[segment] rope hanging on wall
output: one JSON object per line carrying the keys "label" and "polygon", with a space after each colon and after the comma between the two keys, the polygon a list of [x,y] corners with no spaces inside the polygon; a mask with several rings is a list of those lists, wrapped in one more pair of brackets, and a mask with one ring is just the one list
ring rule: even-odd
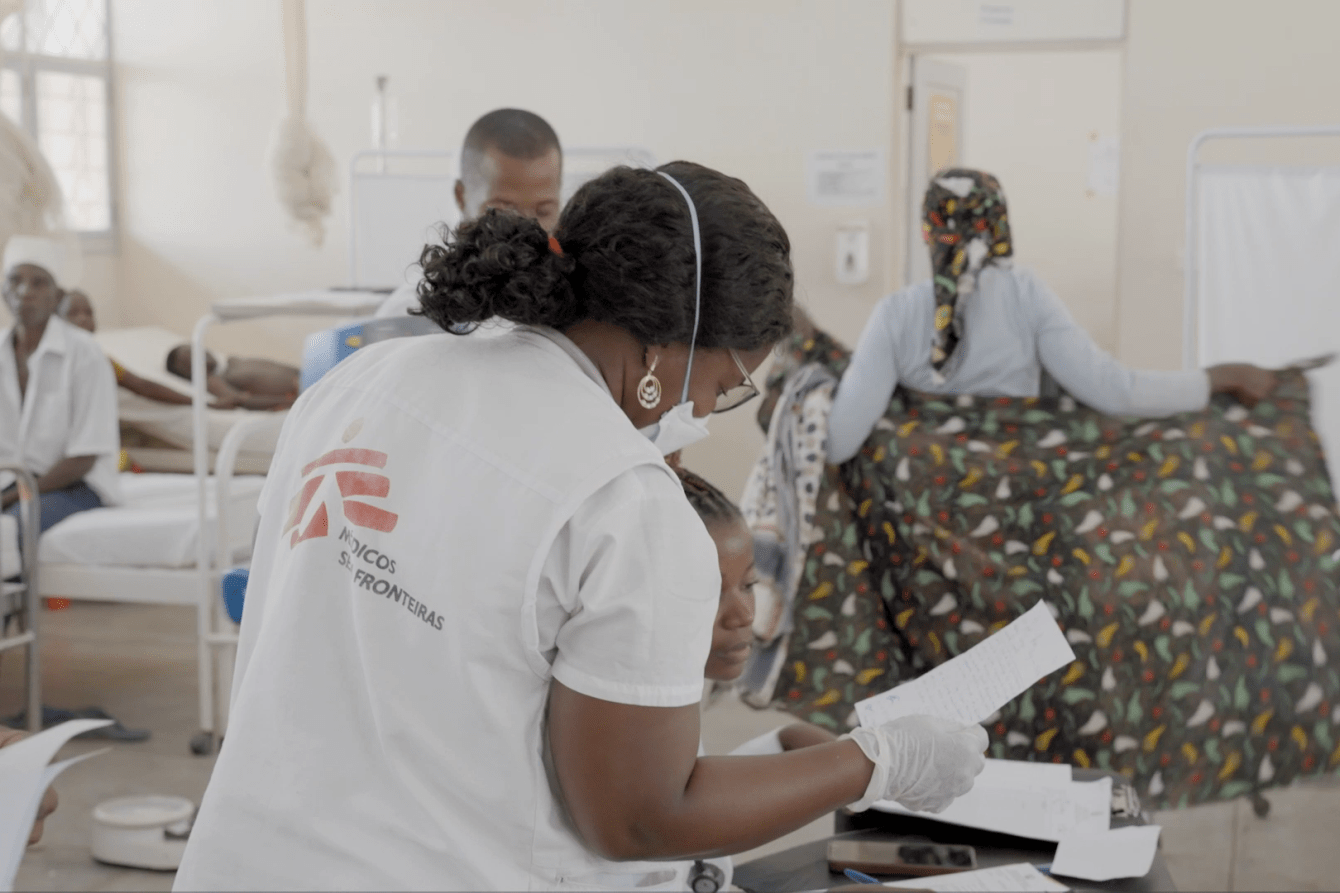
{"label": "rope hanging on wall", "polygon": [[[4,115],[0,115],[0,247],[14,234],[49,235],[63,229],[64,218],[62,193],[53,171],[30,135]],[[0,22],[22,11],[24,0],[0,0]]]}
{"label": "rope hanging on wall", "polygon": [[330,152],[306,119],[307,77],[307,55],[305,5],[304,0],[281,0],[286,74],[287,115],[279,122],[270,152],[270,168],[279,201],[313,246],[321,246],[325,233],[324,219],[330,214],[332,199],[338,188],[336,165]]}

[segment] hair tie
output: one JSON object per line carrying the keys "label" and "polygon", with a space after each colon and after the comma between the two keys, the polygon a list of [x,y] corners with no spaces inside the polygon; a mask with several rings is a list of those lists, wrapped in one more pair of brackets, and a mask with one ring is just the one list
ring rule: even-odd
{"label": "hair tie", "polygon": [[562,248],[558,239],[551,234],[548,238],[548,245],[549,249],[552,253],[561,257],[563,254]]}

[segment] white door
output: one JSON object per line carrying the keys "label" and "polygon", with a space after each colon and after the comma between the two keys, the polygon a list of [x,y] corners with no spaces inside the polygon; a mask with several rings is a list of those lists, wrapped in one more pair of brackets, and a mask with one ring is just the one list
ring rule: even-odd
{"label": "white door", "polygon": [[909,160],[906,197],[907,232],[904,269],[905,285],[930,278],[929,257],[921,235],[921,204],[931,177],[936,171],[962,163],[967,81],[966,67],[923,56],[912,56],[910,84],[911,121],[908,130],[910,142],[906,156]]}

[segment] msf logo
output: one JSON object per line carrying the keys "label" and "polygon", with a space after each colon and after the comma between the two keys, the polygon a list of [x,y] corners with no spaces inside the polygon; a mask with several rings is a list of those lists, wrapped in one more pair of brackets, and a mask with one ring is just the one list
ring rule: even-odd
{"label": "msf logo", "polygon": [[[290,513],[282,533],[290,535],[290,548],[306,540],[328,536],[330,529],[328,506],[324,499],[318,502],[315,511],[309,512],[316,495],[327,477],[333,473],[341,499],[340,508],[345,519],[353,526],[389,533],[396,528],[398,515],[370,504],[359,498],[386,498],[389,492],[390,480],[386,475],[361,469],[383,469],[388,457],[386,453],[369,449],[339,448],[328,452],[302,468],[304,484],[291,503]],[[337,470],[332,466],[347,466]]]}

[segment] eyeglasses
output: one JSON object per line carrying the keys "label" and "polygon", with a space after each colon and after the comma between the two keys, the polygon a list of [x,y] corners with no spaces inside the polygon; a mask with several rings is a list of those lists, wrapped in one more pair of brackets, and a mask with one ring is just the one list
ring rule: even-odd
{"label": "eyeglasses", "polygon": [[753,382],[747,369],[734,349],[729,349],[729,353],[743,377],[742,383],[731,388],[718,396],[713,412],[720,413],[736,408],[759,395],[759,391]]}

